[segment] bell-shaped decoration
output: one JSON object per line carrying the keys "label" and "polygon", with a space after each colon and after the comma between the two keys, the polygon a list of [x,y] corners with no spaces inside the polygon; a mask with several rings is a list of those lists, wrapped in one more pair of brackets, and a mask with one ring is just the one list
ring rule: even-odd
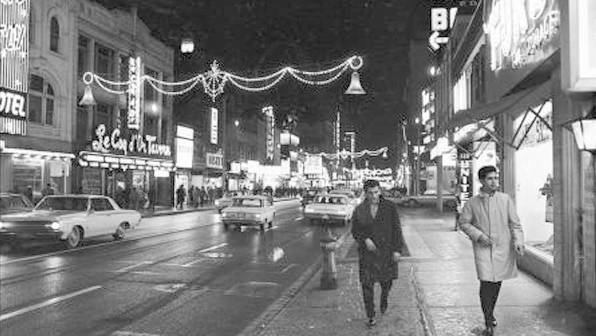
{"label": "bell-shaped decoration", "polygon": [[384,159],[387,159],[388,158],[387,151],[384,151],[382,155],[383,160]]}
{"label": "bell-shaped decoration", "polygon": [[95,99],[94,98],[91,87],[88,84],[85,88],[84,94],[82,98],[79,102],[79,105],[84,106],[90,106],[95,105],[97,104]]}
{"label": "bell-shaped decoration", "polygon": [[353,71],[351,78],[351,81],[349,86],[345,92],[345,94],[354,95],[359,95],[366,94],[366,93],[362,87],[360,81],[359,74],[357,71]]}

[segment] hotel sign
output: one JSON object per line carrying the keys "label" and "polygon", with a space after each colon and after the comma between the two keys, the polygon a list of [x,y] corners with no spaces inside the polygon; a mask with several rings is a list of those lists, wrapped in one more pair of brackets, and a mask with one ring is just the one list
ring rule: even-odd
{"label": "hotel sign", "polygon": [[26,135],[26,96],[28,89],[29,61],[29,22],[30,0],[0,0],[0,133]]}
{"label": "hotel sign", "polygon": [[108,135],[105,124],[99,124],[95,131],[96,139],[91,142],[92,151],[104,153],[112,153],[116,152],[119,154],[127,155],[136,153],[140,154],[170,157],[171,155],[171,147],[168,145],[160,144],[156,143],[156,136],[148,135],[143,136],[139,134],[132,134],[128,139],[122,138],[120,129],[115,129]]}
{"label": "hotel sign", "polygon": [[489,14],[485,28],[490,41],[491,68],[494,72],[505,68],[518,69],[530,64],[546,59],[559,48],[560,9],[558,0],[491,0],[488,9]]}

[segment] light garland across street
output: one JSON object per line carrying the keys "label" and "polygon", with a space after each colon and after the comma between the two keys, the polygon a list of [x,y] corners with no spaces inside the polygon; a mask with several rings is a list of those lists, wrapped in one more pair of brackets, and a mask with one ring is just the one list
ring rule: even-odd
{"label": "light garland across street", "polygon": [[364,150],[357,152],[352,152],[345,150],[341,151],[337,153],[324,153],[312,154],[314,155],[318,155],[323,157],[327,159],[334,160],[338,159],[338,157],[342,159],[351,158],[360,158],[366,155],[371,156],[376,156],[383,155],[383,157],[386,157],[388,149],[388,147],[383,147],[376,150]]}
{"label": "light garland across street", "polygon": [[[157,91],[165,95],[181,95],[187,93],[201,83],[205,93],[215,101],[216,97],[223,93],[225,85],[229,83],[245,91],[256,92],[268,90],[279,83],[288,74],[302,83],[310,85],[326,85],[335,81],[350,69],[355,72],[363,66],[363,60],[361,56],[352,56],[340,64],[331,68],[320,71],[304,71],[290,67],[286,67],[269,75],[257,77],[244,77],[221,70],[216,60],[212,63],[209,71],[182,81],[172,82],[164,81],[144,74],[139,81],[149,83]],[[116,94],[123,94],[129,91],[132,81],[111,81],[91,72],[86,72],[83,76],[83,81],[88,87],[94,82],[105,91]]]}

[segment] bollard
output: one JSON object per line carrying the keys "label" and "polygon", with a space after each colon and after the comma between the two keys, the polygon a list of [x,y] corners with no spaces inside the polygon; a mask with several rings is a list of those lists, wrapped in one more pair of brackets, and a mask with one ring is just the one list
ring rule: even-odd
{"label": "bollard", "polygon": [[337,270],[335,260],[335,250],[337,247],[337,240],[331,234],[328,228],[326,228],[326,235],[320,239],[320,245],[322,249],[323,254],[322,267],[321,278],[320,283],[321,289],[328,290],[337,288]]}

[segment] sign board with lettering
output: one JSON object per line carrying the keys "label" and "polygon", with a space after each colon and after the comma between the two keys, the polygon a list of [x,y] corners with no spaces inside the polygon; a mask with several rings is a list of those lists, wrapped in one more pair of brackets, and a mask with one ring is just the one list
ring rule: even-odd
{"label": "sign board with lettering", "polygon": [[104,124],[99,124],[95,131],[95,139],[92,141],[91,146],[92,150],[96,152],[121,154],[126,155],[141,154],[153,156],[171,157],[171,147],[168,145],[156,143],[157,137],[150,135],[143,136],[139,134],[132,134],[127,138],[122,138],[120,129],[114,129],[109,135]]}
{"label": "sign board with lettering", "polygon": [[210,111],[211,114],[210,141],[213,145],[218,143],[218,110],[215,108],[211,108]]}
{"label": "sign board with lettering", "polygon": [[142,68],[141,61],[140,57],[129,57],[129,78],[130,82],[128,90],[128,129],[139,129],[140,125],[140,115],[141,97],[140,93],[141,87],[141,72]]}
{"label": "sign board with lettering", "polygon": [[211,153],[207,153],[206,156],[206,165],[208,168],[223,169],[223,157],[221,154]]}
{"label": "sign board with lettering", "polygon": [[28,88],[29,64],[29,24],[30,0],[1,0],[0,5],[0,127],[0,133],[20,135],[26,135],[26,100]]}
{"label": "sign board with lettering", "polygon": [[431,5],[430,15],[431,31],[429,38],[429,45],[432,50],[436,51],[440,49],[442,45],[447,44],[450,31],[454,24],[456,16],[459,13],[471,14],[478,4],[478,0],[435,0]]}
{"label": "sign board with lettering", "polygon": [[262,111],[265,115],[266,123],[266,160],[274,160],[275,142],[275,118],[272,106],[267,106],[262,109]]}

